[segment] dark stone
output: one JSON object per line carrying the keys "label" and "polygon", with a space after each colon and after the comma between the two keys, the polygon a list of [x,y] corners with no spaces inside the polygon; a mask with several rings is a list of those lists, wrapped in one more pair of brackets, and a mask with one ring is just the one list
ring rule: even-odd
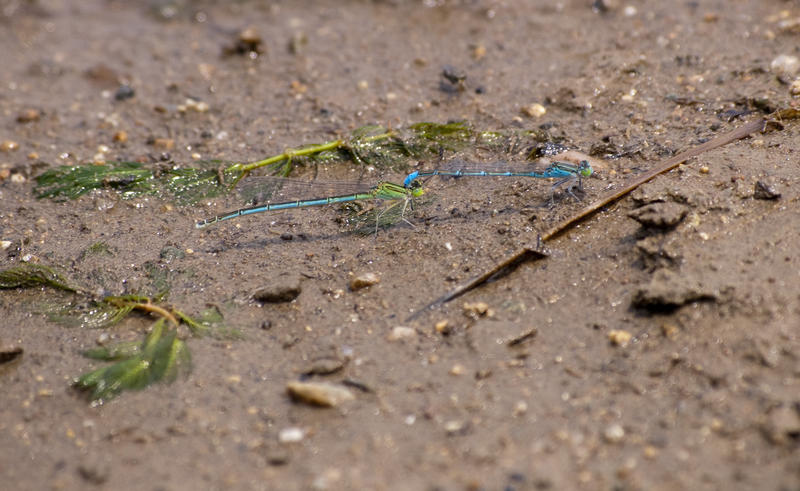
{"label": "dark stone", "polygon": [[121,101],[135,97],[135,90],[130,86],[126,84],[122,84],[116,91],[114,96],[116,100]]}
{"label": "dark stone", "polygon": [[639,222],[643,227],[663,229],[670,228],[676,225],[686,216],[688,209],[685,205],[673,202],[655,202],[634,210],[627,215]]}
{"label": "dark stone", "polygon": [[773,200],[777,199],[781,197],[781,193],[777,189],[774,184],[768,181],[760,180],[756,182],[754,189],[754,198],[764,200]]}
{"label": "dark stone", "polygon": [[635,292],[632,302],[634,307],[652,310],[666,310],[673,309],[694,301],[705,300],[716,301],[720,295],[710,290],[697,279],[689,275],[683,275],[667,269],[660,269],[655,272],[647,285],[641,287]]}
{"label": "dark stone", "polygon": [[299,296],[301,289],[300,281],[299,277],[292,276],[290,277],[279,277],[271,284],[258,289],[252,296],[256,300],[265,303],[281,303],[290,302]]}

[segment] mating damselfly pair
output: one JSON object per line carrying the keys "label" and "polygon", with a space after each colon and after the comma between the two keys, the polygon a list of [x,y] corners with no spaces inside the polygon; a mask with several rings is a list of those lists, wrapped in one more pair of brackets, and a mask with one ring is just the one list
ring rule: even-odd
{"label": "mating damselfly pair", "polygon": [[[370,186],[362,182],[321,181],[307,181],[284,178],[257,178],[267,184],[254,194],[257,201],[268,201],[267,203],[244,208],[196,222],[196,228],[202,228],[223,221],[247,215],[265,212],[351,202],[365,200],[377,200],[401,202],[400,218],[404,220],[406,208],[413,205],[413,200],[423,195],[424,191],[420,180],[436,176],[463,177],[517,177],[550,178],[557,179],[552,188],[552,192],[563,186],[567,192],[574,197],[573,188],[582,189],[582,177],[590,177],[594,172],[588,161],[584,160],[577,165],[565,162],[554,162],[543,168],[535,165],[514,166],[506,165],[480,168],[452,165],[448,168],[418,171],[408,174],[400,185],[386,180]],[[316,196],[312,198],[298,198],[297,195]]]}

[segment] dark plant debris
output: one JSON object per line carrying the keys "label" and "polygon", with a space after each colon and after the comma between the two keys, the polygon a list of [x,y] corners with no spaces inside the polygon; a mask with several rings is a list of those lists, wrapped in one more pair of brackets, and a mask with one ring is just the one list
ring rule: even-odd
{"label": "dark plant debris", "polygon": [[68,284],[67,280],[53,269],[46,266],[35,264],[26,263],[1,271],[0,272],[0,289],[23,288],[28,288],[40,286],[46,286],[71,292],[77,292],[78,289]]}

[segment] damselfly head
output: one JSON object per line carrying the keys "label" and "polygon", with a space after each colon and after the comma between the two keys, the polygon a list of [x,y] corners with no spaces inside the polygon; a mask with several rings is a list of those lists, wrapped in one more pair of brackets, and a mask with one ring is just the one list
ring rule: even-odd
{"label": "damselfly head", "polygon": [[587,160],[581,160],[578,167],[578,172],[581,176],[585,177],[589,177],[593,175],[593,169]]}

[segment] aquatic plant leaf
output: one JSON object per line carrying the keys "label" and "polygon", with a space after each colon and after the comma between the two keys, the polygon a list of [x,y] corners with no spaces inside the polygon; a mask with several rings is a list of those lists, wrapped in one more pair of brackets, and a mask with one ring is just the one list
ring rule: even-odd
{"label": "aquatic plant leaf", "polygon": [[139,390],[157,382],[173,382],[181,372],[187,373],[191,368],[191,358],[185,343],[177,337],[177,330],[173,328],[165,328],[165,319],[161,319],[154,324],[153,328],[142,343],[138,351],[132,351],[130,356],[121,358],[117,363],[91,371],[77,378],[74,383],[77,388],[87,391],[91,400],[101,404],[126,390]]}
{"label": "aquatic plant leaf", "polygon": [[53,198],[74,199],[95,189],[108,188],[129,191],[135,190],[142,191],[151,189],[152,185],[147,183],[153,179],[153,172],[136,162],[114,162],[101,165],[60,166],[46,171],[35,178],[37,183],[36,191],[38,198]]}
{"label": "aquatic plant leaf", "polygon": [[219,160],[210,160],[212,161],[199,162],[200,168],[174,168],[164,172],[160,179],[163,180],[166,193],[161,193],[171,195],[179,205],[188,205],[223,195],[230,191],[246,173],[236,166]]}
{"label": "aquatic plant leaf", "polygon": [[218,339],[241,339],[244,335],[237,329],[231,328],[225,325],[223,316],[220,310],[216,306],[212,306],[193,317],[186,314],[178,310],[173,311],[174,315],[187,325],[194,335],[201,336],[209,335]]}
{"label": "aquatic plant leaf", "polygon": [[409,128],[413,133],[418,144],[435,144],[449,150],[456,150],[471,142],[473,136],[473,132],[465,122],[455,122],[442,124],[427,122],[412,124]]}
{"label": "aquatic plant leaf", "polygon": [[69,285],[66,279],[51,268],[41,265],[26,263],[1,271],[0,272],[0,289],[23,288],[46,286],[76,293],[78,289]]}
{"label": "aquatic plant leaf", "polygon": [[108,256],[113,256],[114,252],[110,246],[105,242],[100,241],[93,244],[88,247],[80,253],[79,257],[79,261],[83,261],[91,257]]}
{"label": "aquatic plant leaf", "polygon": [[[95,305],[87,311],[79,313],[78,318],[79,326],[92,329],[98,329],[110,327],[119,323],[131,313],[134,309],[134,304],[127,305],[115,306],[102,302]],[[51,317],[52,320],[59,320]]]}
{"label": "aquatic plant leaf", "polygon": [[122,296],[108,296],[98,301],[94,300],[76,305],[69,305],[47,312],[48,318],[52,321],[68,327],[79,327],[93,329],[107,328],[119,323],[127,317],[132,311],[147,305],[152,305],[151,299],[145,296],[135,295],[124,295]]}
{"label": "aquatic plant leaf", "polygon": [[170,281],[170,271],[162,264],[152,261],[148,261],[143,264],[143,268],[149,280],[149,286],[145,289],[147,293],[152,293],[152,298],[150,301],[158,303],[164,300],[167,296],[171,288]]}
{"label": "aquatic plant leaf", "polygon": [[149,377],[150,377],[149,383],[158,381],[171,382],[177,378],[180,369],[184,369],[188,370],[190,368],[191,358],[188,350],[184,342],[178,338],[176,329],[169,329],[153,348],[152,352]]}
{"label": "aquatic plant leaf", "polygon": [[116,343],[112,345],[95,348],[83,351],[83,355],[88,358],[105,361],[115,361],[129,358],[141,352],[141,341],[129,341],[125,342]]}

